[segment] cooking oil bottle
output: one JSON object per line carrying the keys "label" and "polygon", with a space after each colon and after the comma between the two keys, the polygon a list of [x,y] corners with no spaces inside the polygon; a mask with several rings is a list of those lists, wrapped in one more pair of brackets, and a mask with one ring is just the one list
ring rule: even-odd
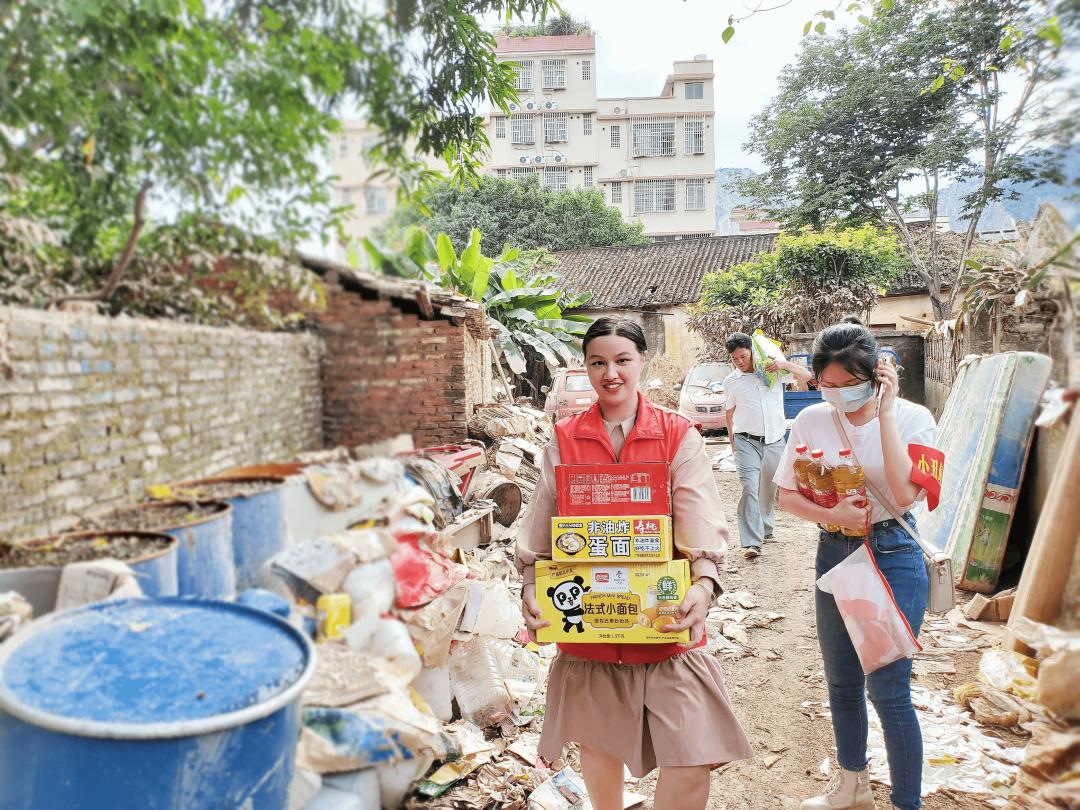
{"label": "cooking oil bottle", "polygon": [[[832,474],[837,498],[841,499],[853,495],[861,495],[865,497],[865,480],[863,468],[854,461],[852,450],[848,448],[842,448],[839,452],[840,460],[837,466],[833,469]],[[852,537],[865,537],[865,528],[854,530],[844,527],[841,530],[844,535]]]}
{"label": "cooking oil bottle", "polygon": [[[831,508],[837,504],[838,500],[836,489],[833,481],[832,468],[824,461],[824,451],[820,449],[814,449],[810,455],[811,464],[808,469],[808,476],[814,502],[826,508]],[[834,532],[841,530],[838,525],[826,523],[825,527],[827,531]]]}
{"label": "cooking oil bottle", "polygon": [[812,464],[809,453],[808,445],[804,444],[800,444],[795,447],[796,457],[793,463],[793,467],[797,482],[797,489],[802,496],[813,501],[813,493],[809,477],[809,469]]}

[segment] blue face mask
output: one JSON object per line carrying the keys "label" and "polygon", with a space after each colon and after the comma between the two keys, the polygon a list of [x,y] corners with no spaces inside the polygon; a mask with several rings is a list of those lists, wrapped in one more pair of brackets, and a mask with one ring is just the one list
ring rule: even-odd
{"label": "blue face mask", "polygon": [[871,380],[857,385],[839,388],[820,388],[823,399],[846,413],[854,412],[867,403],[873,397],[873,385]]}

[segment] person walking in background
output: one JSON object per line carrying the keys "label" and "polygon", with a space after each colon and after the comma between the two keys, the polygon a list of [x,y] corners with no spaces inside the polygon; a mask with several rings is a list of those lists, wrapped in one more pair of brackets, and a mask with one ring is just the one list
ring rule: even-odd
{"label": "person walking in background", "polygon": [[725,346],[736,368],[724,381],[727,430],[739,476],[742,492],[737,512],[740,544],[747,559],[760,556],[764,539],[773,537],[775,519],[774,510],[777,488],[773,481],[784,447],[785,421],[783,402],[783,389],[786,382],[810,380],[811,372],[803,366],[781,359],[774,360],[765,369],[770,372],[788,372],[770,387],[755,374],[751,336],[737,332],[729,336]]}

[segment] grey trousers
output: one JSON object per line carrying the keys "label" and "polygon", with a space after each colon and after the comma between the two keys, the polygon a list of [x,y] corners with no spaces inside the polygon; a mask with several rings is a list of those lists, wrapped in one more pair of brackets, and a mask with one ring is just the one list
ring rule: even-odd
{"label": "grey trousers", "polygon": [[735,434],[733,441],[733,452],[739,475],[742,493],[737,512],[741,547],[761,549],[765,534],[773,534],[775,521],[775,506],[777,487],[773,480],[785,446],[784,438],[770,445]]}

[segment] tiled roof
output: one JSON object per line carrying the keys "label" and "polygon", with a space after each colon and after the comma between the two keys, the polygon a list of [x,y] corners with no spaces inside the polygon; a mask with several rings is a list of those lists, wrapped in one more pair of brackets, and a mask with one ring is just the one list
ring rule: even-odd
{"label": "tiled roof", "polygon": [[595,37],[591,35],[512,37],[496,35],[496,53],[529,52],[587,50],[595,50]]}
{"label": "tiled roof", "polygon": [[577,293],[591,292],[592,296],[587,306],[591,309],[625,309],[695,303],[700,299],[701,280],[706,273],[731,267],[747,261],[759,253],[772,251],[777,234],[723,236],[654,243],[639,246],[592,248],[554,253],[567,290]]}

